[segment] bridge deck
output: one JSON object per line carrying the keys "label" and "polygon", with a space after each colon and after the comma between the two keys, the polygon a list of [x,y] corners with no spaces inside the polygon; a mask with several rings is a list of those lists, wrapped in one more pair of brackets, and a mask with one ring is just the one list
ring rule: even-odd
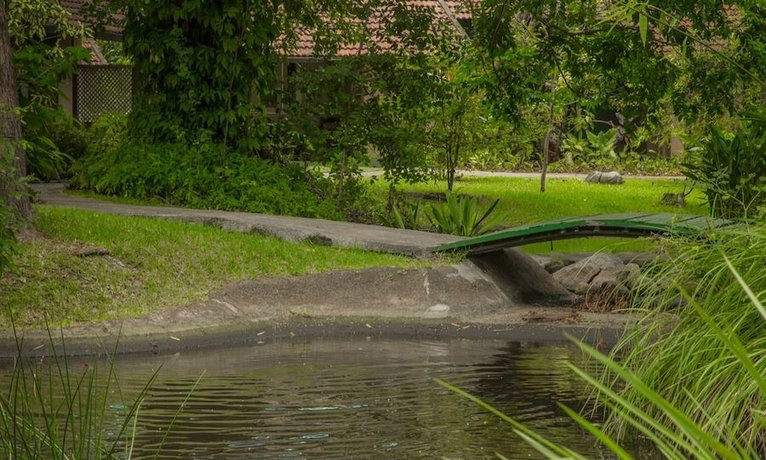
{"label": "bridge deck", "polygon": [[596,236],[637,237],[659,234],[694,235],[703,232],[736,225],[731,221],[700,216],[668,213],[626,213],[622,214],[608,214],[580,217],[573,217],[525,226],[521,226],[441,245],[433,249],[437,252],[458,251],[466,251],[471,255],[486,253],[506,248],[544,241]]}

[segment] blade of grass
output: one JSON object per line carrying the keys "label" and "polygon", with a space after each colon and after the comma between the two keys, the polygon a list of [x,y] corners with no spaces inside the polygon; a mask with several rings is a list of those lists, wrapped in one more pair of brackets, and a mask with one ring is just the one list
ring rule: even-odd
{"label": "blade of grass", "polygon": [[612,452],[618,456],[618,458],[626,460],[631,460],[634,458],[629,454],[615,441],[600,429],[579,414],[563,404],[559,403],[559,407],[568,415],[580,425],[586,429]]}

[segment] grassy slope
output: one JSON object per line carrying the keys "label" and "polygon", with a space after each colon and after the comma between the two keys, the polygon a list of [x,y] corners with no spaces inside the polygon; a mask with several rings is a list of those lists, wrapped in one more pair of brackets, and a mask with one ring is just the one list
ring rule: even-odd
{"label": "grassy slope", "polygon": [[[0,278],[0,325],[8,325],[10,310],[14,311],[17,323],[23,326],[44,324],[44,312],[48,312],[53,325],[61,325],[139,315],[158,309],[180,305],[197,298],[203,298],[210,290],[232,281],[263,276],[294,275],[328,270],[386,265],[412,266],[425,264],[407,258],[361,251],[283,242],[273,238],[229,232],[214,228],[178,222],[108,215],[80,210],[39,206],[35,223],[39,235],[23,245],[21,253],[16,259],[17,271]],[[77,254],[85,249],[94,247],[108,249],[109,255],[83,257]]]}
{"label": "grassy slope", "polygon": [[[491,199],[500,198],[496,211],[504,216],[502,225],[507,227],[575,216],[611,213],[634,212],[670,212],[707,215],[707,207],[701,194],[694,193],[687,198],[687,204],[684,208],[662,205],[660,201],[664,193],[678,193],[684,191],[684,181],[675,179],[637,179],[627,178],[623,185],[588,184],[579,179],[548,179],[545,194],[539,191],[540,179],[490,177],[468,177],[456,183],[455,188],[456,193],[486,197],[487,206]],[[606,245],[615,250],[643,250],[650,246],[652,242],[604,238],[586,240],[555,241],[552,248],[557,251],[590,251],[602,249]],[[404,186],[403,190],[424,193],[441,193],[447,188],[444,182]],[[526,247],[531,252],[543,252],[550,249],[550,243],[542,243]],[[385,184],[379,181],[377,187],[378,194],[385,194]]]}

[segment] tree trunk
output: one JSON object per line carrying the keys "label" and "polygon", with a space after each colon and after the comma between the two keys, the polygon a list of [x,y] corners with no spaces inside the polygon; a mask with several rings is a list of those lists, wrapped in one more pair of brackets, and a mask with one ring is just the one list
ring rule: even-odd
{"label": "tree trunk", "polygon": [[21,123],[18,112],[18,97],[13,60],[13,54],[8,27],[7,0],[0,0],[0,196],[8,205],[23,226],[31,221],[32,210],[29,195],[19,180],[27,174],[25,153],[20,143],[22,139]]}
{"label": "tree trunk", "polygon": [[542,156],[542,167],[540,187],[540,192],[544,193],[546,189],[546,181],[549,159],[549,147],[552,135],[555,128],[554,111],[554,106],[551,101],[550,108],[550,115],[549,128],[545,136],[543,149]]}

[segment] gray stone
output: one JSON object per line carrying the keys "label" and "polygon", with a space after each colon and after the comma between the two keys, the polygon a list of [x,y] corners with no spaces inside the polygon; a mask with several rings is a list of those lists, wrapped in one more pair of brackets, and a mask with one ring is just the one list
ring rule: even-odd
{"label": "gray stone", "polygon": [[643,276],[640,269],[639,265],[632,263],[627,263],[625,267],[616,274],[616,280],[620,283],[631,289],[635,288],[636,286]]}
{"label": "gray stone", "polygon": [[612,184],[622,184],[624,181],[622,177],[617,171],[613,171],[602,174],[601,179],[601,183]]}
{"label": "gray stone", "polygon": [[594,171],[586,175],[585,182],[592,183],[615,184],[622,184],[624,181],[622,177],[619,173],[615,171],[605,172]]}
{"label": "gray stone", "polygon": [[596,275],[590,283],[590,292],[604,292],[615,289],[618,284],[618,280],[617,277],[619,272],[614,270],[602,270]]}
{"label": "gray stone", "polygon": [[450,307],[445,304],[435,304],[428,308],[423,315],[424,317],[429,318],[441,318],[445,317],[449,315]]}
{"label": "gray stone", "polygon": [[574,293],[578,295],[583,295],[587,294],[590,289],[590,285],[588,283],[584,282],[580,282],[574,289]]}
{"label": "gray stone", "polygon": [[558,255],[550,255],[528,254],[534,260],[541,266],[549,273],[553,273],[559,270],[565,266],[573,262],[569,261],[565,261],[565,259]]}
{"label": "gray stone", "polygon": [[559,270],[553,274],[553,278],[570,291],[575,292],[582,282],[588,284],[603,270],[618,272],[624,267],[624,263],[617,257],[602,253],[597,253],[590,257],[565,267]]}
{"label": "gray stone", "polygon": [[484,273],[491,277],[496,285],[503,289],[510,298],[522,303],[534,303],[544,301],[550,303],[565,303],[571,300],[569,293],[563,286],[534,259],[521,251],[514,249],[503,250],[471,257],[468,260],[473,263]]}
{"label": "gray stone", "polygon": [[661,204],[669,206],[685,207],[685,195],[682,191],[682,193],[664,193],[661,199]]}

